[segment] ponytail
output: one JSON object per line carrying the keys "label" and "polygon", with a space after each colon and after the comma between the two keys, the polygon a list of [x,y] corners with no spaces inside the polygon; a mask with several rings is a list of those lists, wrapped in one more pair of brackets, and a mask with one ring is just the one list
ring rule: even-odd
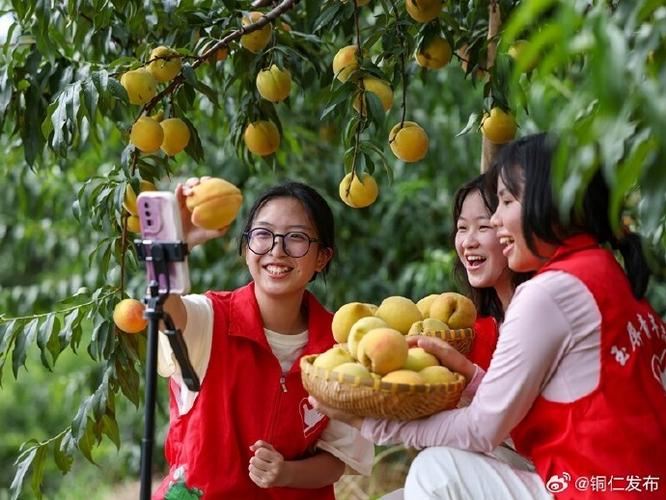
{"label": "ponytail", "polygon": [[648,284],[650,276],[650,271],[643,252],[641,237],[635,233],[629,232],[619,239],[615,237],[611,242],[611,246],[620,252],[624,261],[625,272],[630,283],[633,294],[638,300],[644,297]]}

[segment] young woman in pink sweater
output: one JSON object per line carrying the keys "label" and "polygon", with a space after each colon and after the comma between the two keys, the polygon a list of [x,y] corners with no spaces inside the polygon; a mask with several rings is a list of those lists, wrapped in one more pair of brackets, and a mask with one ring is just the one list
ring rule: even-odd
{"label": "young woman in pink sweater", "polygon": [[[320,411],[346,420],[376,443],[402,442],[409,447],[428,448],[415,459],[405,485],[406,499],[452,498],[584,498],[663,498],[666,487],[666,462],[661,458],[666,440],[666,324],[643,298],[650,277],[637,235],[629,232],[614,234],[608,218],[609,190],[601,170],[590,180],[579,209],[562,215],[552,187],[551,161],[557,146],[552,137],[541,134],[514,141],[500,152],[490,172],[490,190],[496,192],[500,203],[492,219],[512,271],[537,273],[534,277],[519,286],[508,308],[494,356],[486,372],[446,345],[430,338],[418,339],[417,344],[438,356],[442,363],[463,374],[469,381],[466,392],[473,395],[471,405],[412,422],[359,419],[316,404]],[[537,472],[520,471],[485,454],[511,434],[519,452],[532,459]],[[609,247],[623,254],[623,270]]]}

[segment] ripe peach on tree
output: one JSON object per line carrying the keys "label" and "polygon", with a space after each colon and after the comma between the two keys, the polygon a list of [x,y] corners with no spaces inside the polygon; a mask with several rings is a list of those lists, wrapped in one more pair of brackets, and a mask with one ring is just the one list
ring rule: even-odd
{"label": "ripe peach on tree", "polygon": [[260,120],[255,122],[248,124],[244,133],[244,140],[247,147],[251,152],[260,156],[267,156],[277,151],[280,143],[280,135],[277,127],[272,121]]}
{"label": "ripe peach on tree", "polygon": [[157,93],[156,85],[157,83],[154,77],[149,71],[142,67],[135,70],[131,70],[124,73],[121,77],[120,82],[127,92],[130,104],[135,104],[142,105],[148,103]]}
{"label": "ripe peach on tree", "polygon": [[406,162],[417,162],[424,158],[427,153],[429,141],[428,136],[424,129],[414,121],[406,121],[401,124],[399,121],[391,130],[389,134],[389,144],[392,151],[396,157]]}
{"label": "ripe peach on tree", "polygon": [[143,152],[148,154],[158,152],[161,146],[164,138],[164,132],[161,126],[157,121],[150,117],[142,116],[133,124],[130,134],[130,142]]}
{"label": "ripe peach on tree", "polygon": [[257,90],[263,98],[271,102],[279,102],[287,98],[291,90],[292,82],[291,76],[288,70],[280,68],[274,64],[268,69],[262,70],[257,74],[256,81]]}
{"label": "ripe peach on tree", "polygon": [[147,320],[142,316],[145,309],[144,304],[135,299],[127,298],[117,303],[113,311],[113,321],[119,329],[127,333],[138,333],[144,330],[147,325]]}
{"label": "ripe peach on tree", "polygon": [[489,114],[484,115],[481,127],[483,135],[490,141],[496,144],[504,144],[510,142],[515,137],[517,129],[517,125],[512,115],[499,107],[493,107]]}
{"label": "ripe peach on tree", "polygon": [[448,41],[444,38],[438,35],[436,35],[425,41],[421,47],[418,47],[415,53],[415,59],[420,66],[430,69],[437,69],[441,68],[450,62],[452,55],[452,50]]}
{"label": "ripe peach on tree", "polygon": [[336,78],[345,83],[359,67],[357,56],[358,49],[357,45],[348,45],[338,50],[333,59],[332,66],[333,73]]}
{"label": "ripe peach on tree", "polygon": [[147,68],[148,70],[158,82],[170,82],[180,72],[182,65],[181,58],[176,51],[164,46],[159,46],[151,51],[150,56],[150,62]]}
{"label": "ripe peach on tree", "polygon": [[173,156],[182,151],[187,147],[190,139],[190,131],[188,126],[181,118],[170,118],[160,122],[160,125],[163,131],[163,140],[160,147],[164,153],[170,156]]}
{"label": "ripe peach on tree", "polygon": [[[257,30],[243,35],[240,40],[241,45],[252,53],[258,54],[267,46],[271,39],[272,35],[272,25],[269,23]],[[263,17],[262,13],[257,11],[253,11],[242,18],[242,24],[244,27],[257,22]]]}
{"label": "ripe peach on tree", "polygon": [[382,104],[384,111],[388,111],[392,107],[393,101],[393,92],[390,86],[384,81],[374,77],[366,77],[362,79],[364,90],[357,93],[353,102],[353,108],[359,113],[366,115],[368,106],[365,94],[372,93],[378,97]]}
{"label": "ripe peach on tree", "polygon": [[371,174],[365,173],[360,175],[350,172],[344,176],[339,185],[339,196],[345,204],[353,208],[363,208],[368,206],[375,202],[378,196],[379,191],[377,183]]}
{"label": "ripe peach on tree", "polygon": [[410,17],[416,21],[422,23],[427,23],[438,17],[442,10],[442,0],[405,0],[405,7]]}

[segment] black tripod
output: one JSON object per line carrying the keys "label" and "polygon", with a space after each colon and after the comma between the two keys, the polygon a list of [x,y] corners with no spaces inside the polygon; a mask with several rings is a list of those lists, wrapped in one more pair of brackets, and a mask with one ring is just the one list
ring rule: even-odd
{"label": "black tripod", "polygon": [[162,309],[170,291],[169,283],[168,262],[182,262],[187,254],[187,245],[182,242],[155,242],[147,240],[134,240],[139,260],[145,261],[147,266],[152,266],[154,279],[150,281],[148,293],[143,300],[146,305],[144,316],[148,321],[145,400],[144,432],[141,444],[140,476],[141,480],[140,500],[149,500],[151,496],[151,483],[152,455],[155,427],[155,414],[158,335],[159,325],[162,321],[166,329],[162,332],[167,336],[173,352],[180,367],[183,380],[191,391],[200,391],[200,383],[198,377],[189,360],[187,349],[180,330],[175,327],[169,314]]}

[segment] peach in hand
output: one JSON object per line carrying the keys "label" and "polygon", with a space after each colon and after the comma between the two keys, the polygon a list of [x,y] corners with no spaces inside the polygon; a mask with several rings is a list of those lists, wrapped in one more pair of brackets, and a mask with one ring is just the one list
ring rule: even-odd
{"label": "peach in hand", "polygon": [[192,194],[186,197],[186,205],[191,214],[191,220],[194,225],[202,228],[212,230],[221,229],[229,225],[235,218],[242,202],[242,195],[240,190],[230,182],[219,178],[207,178],[191,188]]}

